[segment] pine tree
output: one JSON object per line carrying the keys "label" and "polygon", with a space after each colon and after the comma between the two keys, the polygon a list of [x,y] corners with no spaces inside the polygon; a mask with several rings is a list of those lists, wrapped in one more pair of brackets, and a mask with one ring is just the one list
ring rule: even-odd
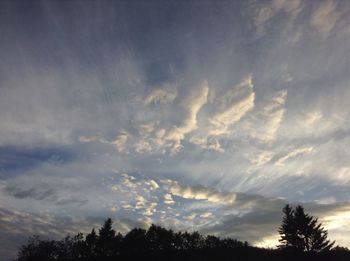
{"label": "pine tree", "polygon": [[303,207],[299,205],[294,210],[287,204],[283,209],[284,216],[282,222],[282,224],[278,230],[281,237],[280,241],[281,243],[280,248],[288,248],[286,247],[297,249],[303,251],[308,251],[319,252],[326,251],[330,250],[333,246],[335,242],[331,242],[327,239],[328,233],[322,226],[318,221],[318,219],[305,213]]}
{"label": "pine tree", "polygon": [[114,251],[114,241],[116,232],[115,231],[112,227],[113,222],[111,218],[108,218],[104,223],[99,232],[98,240],[97,244],[100,251],[98,254],[101,256],[112,256]]}
{"label": "pine tree", "polygon": [[86,249],[86,256],[88,257],[92,257],[96,255],[97,242],[98,238],[97,233],[96,235],[95,229],[91,229],[93,230],[88,234],[87,235],[85,239]]}
{"label": "pine tree", "polygon": [[287,204],[283,209],[284,216],[282,222],[282,223],[278,231],[281,236],[281,237],[278,242],[281,242],[280,248],[293,247],[297,246],[296,245],[297,240],[296,233],[296,225],[294,219],[294,210]]}

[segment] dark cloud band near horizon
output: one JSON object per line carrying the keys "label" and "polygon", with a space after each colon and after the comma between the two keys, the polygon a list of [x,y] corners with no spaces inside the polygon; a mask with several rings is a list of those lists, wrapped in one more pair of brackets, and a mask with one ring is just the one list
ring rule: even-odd
{"label": "dark cloud band near horizon", "polygon": [[348,237],[350,191],[349,136],[350,62],[350,2],[333,0],[311,1],[294,0],[242,1],[147,1],[0,1],[0,241],[5,247],[0,256],[12,258],[24,235],[49,230],[56,236],[79,230],[86,231],[108,216],[114,218],[118,230],[125,231],[133,226],[147,226],[154,223],[180,230],[194,227],[204,233],[236,237],[260,246],[276,246],[282,206],[288,202],[304,204],[306,210],[318,217],[329,231],[330,238],[345,246],[350,246]]}

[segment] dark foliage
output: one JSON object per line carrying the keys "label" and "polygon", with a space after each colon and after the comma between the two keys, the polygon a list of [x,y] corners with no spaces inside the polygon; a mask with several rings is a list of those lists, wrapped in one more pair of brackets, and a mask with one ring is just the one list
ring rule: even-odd
{"label": "dark foliage", "polygon": [[318,221],[318,219],[305,213],[303,207],[299,205],[294,209],[287,205],[283,208],[284,218],[283,216],[282,224],[278,230],[281,236],[280,241],[281,243],[280,248],[292,248],[296,250],[302,251],[313,252],[320,252],[329,251],[333,246],[335,242],[327,239],[328,233],[322,226]]}
{"label": "dark foliage", "polygon": [[[64,261],[131,260],[221,260],[232,260],[249,261],[256,260],[269,261],[282,260],[286,261],[291,260],[296,260],[300,261],[307,260],[350,260],[350,252],[347,248],[337,247],[318,252],[312,251],[306,252],[294,247],[286,247],[278,249],[267,249],[252,247],[248,243],[229,238],[222,238],[211,235],[204,236],[197,232],[175,232],[159,226],[153,225],[147,230],[139,228],[135,228],[130,231],[124,236],[116,232],[112,227],[112,219],[107,219],[97,234],[94,229],[84,237],[81,233],[73,237],[68,236],[60,241],[50,240],[43,240],[36,236],[32,237],[28,240],[27,244],[22,246],[19,251],[17,261]],[[279,232],[282,233],[282,242],[288,242],[284,245],[298,244],[291,240],[295,227],[289,225],[289,221],[294,219],[294,210],[288,206],[284,209],[285,217]],[[319,225],[315,224],[314,227],[320,229]],[[312,216],[310,220],[315,220]]]}

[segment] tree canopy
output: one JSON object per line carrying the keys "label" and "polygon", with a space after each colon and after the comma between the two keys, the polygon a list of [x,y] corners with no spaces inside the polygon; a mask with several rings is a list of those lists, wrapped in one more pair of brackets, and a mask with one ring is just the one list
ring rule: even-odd
{"label": "tree canopy", "polygon": [[113,227],[113,222],[110,218],[105,221],[101,228],[97,230],[93,229],[85,237],[81,232],[74,236],[67,236],[61,240],[44,240],[36,236],[31,237],[26,244],[21,247],[18,253],[17,261],[64,261],[137,260],[194,260],[235,260],[250,261],[257,260],[262,261],[293,260],[303,261],[318,260],[350,260],[350,250],[338,246],[333,248],[334,242],[330,242],[327,238],[327,232],[316,218],[305,213],[303,207],[299,206],[293,208],[287,204],[283,210],[284,215],[279,231],[281,236],[279,249],[268,249],[254,247],[245,242],[230,238],[222,238],[212,235],[203,235],[198,232],[175,231],[152,224],[148,229],[134,228],[124,235],[115,231]]}
{"label": "tree canopy", "polygon": [[293,248],[298,250],[310,252],[311,251],[316,252],[329,251],[334,246],[335,242],[331,242],[328,238],[328,232],[323,228],[321,223],[318,222],[318,219],[308,214],[306,214],[303,207],[299,205],[294,208],[287,204],[283,209],[283,213],[284,215],[281,226],[280,226],[278,231],[280,235],[280,248]]}

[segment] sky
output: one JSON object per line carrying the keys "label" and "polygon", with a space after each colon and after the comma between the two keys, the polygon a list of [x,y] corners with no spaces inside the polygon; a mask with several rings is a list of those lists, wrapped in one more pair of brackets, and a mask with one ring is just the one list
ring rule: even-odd
{"label": "sky", "polygon": [[38,234],[43,237],[62,238],[68,233],[89,232],[93,227],[98,228],[107,217],[113,218],[115,230],[124,233],[136,226],[146,228],[153,223],[177,230],[186,230],[246,240],[253,245],[273,247],[278,244],[278,229],[282,216],[281,210],[285,204],[302,204],[307,212],[319,218],[337,244],[350,247],[350,111],[348,107],[350,100],[350,1],[332,0],[308,1],[303,0],[186,1],[0,1],[0,246],[0,257],[15,257],[18,246],[24,243],[27,236]]}

